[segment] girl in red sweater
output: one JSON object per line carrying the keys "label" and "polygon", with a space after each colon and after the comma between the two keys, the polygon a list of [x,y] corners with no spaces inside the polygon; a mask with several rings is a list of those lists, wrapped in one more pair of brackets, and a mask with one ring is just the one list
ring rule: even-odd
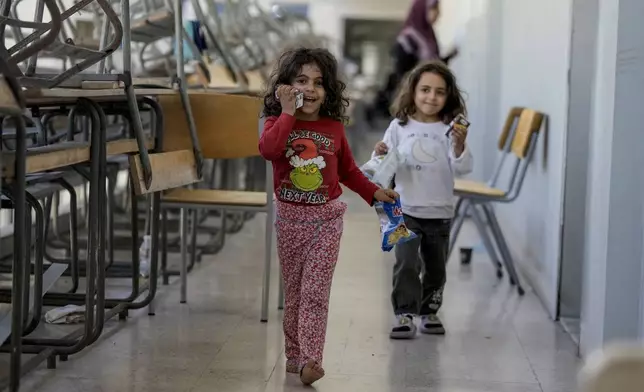
{"label": "girl in red sweater", "polygon": [[326,49],[297,49],[283,53],[271,77],[271,84],[264,98],[264,129],[259,142],[259,149],[263,157],[272,162],[276,203],[276,229],[278,253],[281,265],[285,294],[284,329],[288,372],[299,373],[302,383],[309,385],[323,377],[322,359],[326,330],[331,283],[338,256],[346,204],[338,199],[342,192],[340,182],[358,194],[371,206],[375,201],[393,202],[398,195],[392,190],[380,188],[369,181],[357,167],[348,144],[343,125],[348,100],[344,95],[346,85],[338,79],[338,67],[336,59]]}

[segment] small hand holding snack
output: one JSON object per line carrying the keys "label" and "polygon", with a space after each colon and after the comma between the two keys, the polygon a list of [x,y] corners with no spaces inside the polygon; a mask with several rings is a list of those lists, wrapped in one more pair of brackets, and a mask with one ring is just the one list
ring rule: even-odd
{"label": "small hand holding snack", "polygon": [[467,136],[468,130],[470,123],[463,114],[459,114],[450,124],[450,128],[447,135],[451,137],[455,155],[456,157],[460,157],[463,152],[465,148],[465,143]]}
{"label": "small hand holding snack", "polygon": [[375,155],[378,156],[384,155],[388,153],[388,147],[383,141],[379,141],[374,147]]}
{"label": "small hand holding snack", "polygon": [[398,193],[391,189],[384,189],[382,188],[380,189],[374,193],[374,198],[376,201],[390,203],[395,203],[395,199],[399,198],[399,197]]}

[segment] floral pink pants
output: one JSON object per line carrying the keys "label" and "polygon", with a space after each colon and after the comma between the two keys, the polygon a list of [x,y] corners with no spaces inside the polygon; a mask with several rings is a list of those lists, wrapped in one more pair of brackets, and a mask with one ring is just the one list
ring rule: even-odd
{"label": "floral pink pants", "polygon": [[335,200],[326,204],[317,206],[302,206],[276,201],[276,229],[278,253],[281,265],[284,284],[285,306],[283,323],[285,338],[285,354],[289,364],[301,367],[309,360],[314,360],[321,364],[326,334],[329,300],[334,270],[337,262],[340,242],[343,230],[343,216],[346,210],[346,203]]}

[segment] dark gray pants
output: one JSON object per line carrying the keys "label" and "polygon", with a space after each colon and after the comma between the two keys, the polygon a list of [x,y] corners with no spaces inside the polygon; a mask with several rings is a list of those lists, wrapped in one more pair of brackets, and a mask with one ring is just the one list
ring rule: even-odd
{"label": "dark gray pants", "polygon": [[443,219],[422,219],[404,215],[404,219],[408,228],[419,237],[395,247],[396,263],[394,267],[393,280],[392,303],[395,315],[406,314],[411,314],[424,316],[437,313],[441,306],[446,277],[446,266],[448,251],[451,221]]}

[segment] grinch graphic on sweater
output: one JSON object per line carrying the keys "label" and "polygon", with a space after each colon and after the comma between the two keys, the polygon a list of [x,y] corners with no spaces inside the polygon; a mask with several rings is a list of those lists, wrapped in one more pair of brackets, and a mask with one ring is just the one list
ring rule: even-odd
{"label": "grinch graphic on sweater", "polygon": [[[294,169],[290,172],[290,178],[294,186],[301,191],[314,191],[319,188],[323,181],[323,177],[321,171],[326,165],[323,157],[318,155],[317,148],[314,141],[310,139],[298,139],[292,142],[292,146],[287,151],[286,155]],[[300,155],[295,155],[298,150]]]}
{"label": "grinch graphic on sweater", "polygon": [[290,164],[293,168],[290,173],[289,177],[293,187],[282,187],[280,195],[282,199],[300,203],[313,204],[322,204],[327,201],[326,190],[326,186],[322,186],[324,179],[322,171],[326,166],[325,158],[320,153],[320,148],[328,149],[333,145],[329,139],[317,133],[306,131],[296,131],[289,138],[286,154]]}

